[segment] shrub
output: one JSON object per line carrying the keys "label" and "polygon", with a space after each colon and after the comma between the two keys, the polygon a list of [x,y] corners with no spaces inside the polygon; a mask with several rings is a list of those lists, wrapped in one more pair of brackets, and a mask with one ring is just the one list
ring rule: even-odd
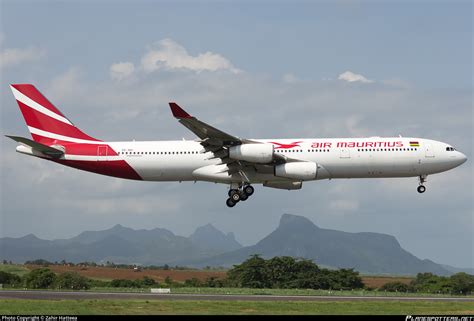
{"label": "shrub", "polygon": [[56,287],[60,289],[72,289],[77,290],[81,289],[85,290],[90,288],[90,286],[88,282],[88,279],[82,276],[75,272],[67,272],[62,274],[57,277],[56,282]]}
{"label": "shrub", "polygon": [[25,276],[25,282],[27,287],[37,289],[48,288],[52,287],[54,283],[56,280],[56,276],[52,271],[47,268],[39,268],[41,269],[37,269],[33,270]]}
{"label": "shrub", "polygon": [[378,290],[382,291],[393,292],[410,292],[413,290],[412,287],[404,283],[400,282],[390,282],[385,284]]}
{"label": "shrub", "polygon": [[21,284],[21,279],[19,276],[12,273],[1,271],[0,272],[0,284],[8,285],[13,286],[17,286]]}

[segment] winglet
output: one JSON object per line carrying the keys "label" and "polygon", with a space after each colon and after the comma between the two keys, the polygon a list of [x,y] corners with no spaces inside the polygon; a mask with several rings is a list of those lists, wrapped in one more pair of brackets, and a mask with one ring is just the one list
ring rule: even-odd
{"label": "winglet", "polygon": [[190,115],[174,102],[170,102],[169,105],[173,114],[174,117],[179,118],[192,118],[192,116]]}

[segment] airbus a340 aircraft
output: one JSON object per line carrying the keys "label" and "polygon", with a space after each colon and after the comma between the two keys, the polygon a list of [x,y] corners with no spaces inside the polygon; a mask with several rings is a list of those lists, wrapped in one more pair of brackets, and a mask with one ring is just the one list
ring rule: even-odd
{"label": "airbus a340 aircraft", "polygon": [[252,184],[262,184],[267,187],[291,190],[300,189],[304,181],[345,178],[419,177],[418,192],[423,194],[427,175],[447,171],[464,163],[467,157],[449,144],[428,139],[400,137],[281,139],[245,139],[226,133],[207,124],[190,115],[173,102],[169,103],[173,116],[199,138],[193,141],[153,141],[107,142],[96,139],[84,133],[68,119],[31,84],[13,84],[11,88],[33,139],[15,136],[6,136],[18,142],[17,152],[34,156],[79,169],[105,175],[128,179],[150,181],[206,181],[230,185],[226,205],[233,208],[239,201],[244,201],[255,192]]}

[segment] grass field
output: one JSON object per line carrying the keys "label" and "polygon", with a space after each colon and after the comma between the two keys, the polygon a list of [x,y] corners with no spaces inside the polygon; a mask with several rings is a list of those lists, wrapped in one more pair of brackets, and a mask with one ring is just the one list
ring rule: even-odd
{"label": "grass field", "polygon": [[215,301],[156,301],[134,300],[60,300],[56,301],[34,300],[1,300],[0,305],[0,315],[29,314],[33,315],[40,314],[146,314],[400,314],[404,315],[409,314],[419,315],[424,314],[461,314],[465,315],[474,313],[474,303],[468,302],[402,302],[398,301],[388,302],[299,302],[291,302],[287,301],[279,302]]}
{"label": "grass field", "polygon": [[[351,291],[303,289],[265,289],[243,288],[216,288],[194,287],[179,287],[177,288],[171,288],[171,293],[176,294],[193,294],[232,295],[265,295],[288,296],[332,296],[336,297],[345,296],[370,297],[453,297],[470,298],[474,297],[473,295],[463,296],[456,296],[447,294],[425,293],[384,292],[380,291],[357,290]],[[150,288],[128,288],[106,287],[95,287],[85,291],[95,292],[128,293],[150,293]],[[17,288],[12,288],[4,287],[4,290],[20,290]],[[40,291],[58,291],[54,289],[43,289]],[[61,291],[69,291],[66,289],[61,289]],[[29,290],[35,291],[33,288]]]}
{"label": "grass field", "polygon": [[22,265],[4,264],[0,264],[0,271],[2,271],[15,274],[21,276],[22,276],[30,272],[30,269]]}
{"label": "grass field", "polygon": [[[355,290],[351,291],[331,290],[301,289],[266,289],[244,288],[217,288],[181,287],[179,288],[172,288],[170,292],[178,294],[217,294],[250,295],[281,295],[296,296],[300,295],[313,296],[346,296],[383,297],[392,296],[401,297],[405,296],[410,297],[453,297],[453,295],[446,294],[424,293],[387,292],[381,291]],[[462,297],[473,297],[471,296],[459,296]]]}
{"label": "grass field", "polygon": [[[171,288],[171,293],[176,294],[215,294],[220,295],[224,294],[233,295],[269,295],[292,296],[352,296],[375,297],[473,297],[472,295],[464,296],[456,296],[448,294],[426,293],[385,292],[381,291],[353,290],[355,291],[326,290],[306,289],[266,289],[244,288],[217,288],[195,287],[180,287],[176,288]],[[101,287],[90,288],[90,291],[97,292],[120,292],[143,293],[150,293],[150,288],[123,288]]]}

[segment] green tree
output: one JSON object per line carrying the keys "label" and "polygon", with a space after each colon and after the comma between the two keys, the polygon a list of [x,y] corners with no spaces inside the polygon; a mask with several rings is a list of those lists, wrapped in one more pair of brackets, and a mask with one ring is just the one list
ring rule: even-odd
{"label": "green tree", "polygon": [[248,259],[239,265],[235,265],[233,269],[229,270],[228,274],[228,278],[237,285],[241,287],[260,288],[270,287],[271,283],[268,281],[267,277],[266,264],[265,260],[256,254],[252,256]]}
{"label": "green tree", "polygon": [[451,279],[449,278],[435,275],[431,273],[418,273],[416,279],[411,282],[411,284],[415,291],[419,292],[434,293],[451,293],[453,290]]}
{"label": "green tree", "polygon": [[0,284],[15,286],[17,286],[21,284],[21,279],[19,276],[12,273],[1,271],[0,272]]}
{"label": "green tree", "polygon": [[466,273],[459,273],[455,274],[450,277],[451,289],[451,293],[453,294],[457,294],[466,295],[471,293],[474,292],[474,276]]}
{"label": "green tree", "polygon": [[218,278],[214,277],[208,277],[205,281],[203,285],[206,287],[216,288],[223,287],[224,283],[223,281]]}
{"label": "green tree", "polygon": [[352,269],[338,269],[340,270],[333,271],[334,275],[334,279],[340,287],[338,288],[343,289],[354,289],[363,288],[364,286],[363,282],[359,275],[359,272],[357,272]]}
{"label": "green tree", "polygon": [[297,265],[295,259],[292,257],[286,256],[281,257],[274,257],[270,259],[265,262],[266,267],[265,272],[266,276],[265,277],[271,285],[275,288],[285,288],[289,287],[290,283],[295,279],[297,271]]}
{"label": "green tree", "polygon": [[151,278],[147,277],[149,276],[144,276],[141,282],[142,282],[142,283],[145,287],[152,286],[153,286],[157,284],[155,280]]}
{"label": "green tree", "polygon": [[41,268],[33,270],[25,276],[25,282],[27,286],[28,287],[37,289],[48,288],[52,287],[56,279],[56,276],[50,269],[46,268]]}
{"label": "green tree", "polygon": [[185,280],[184,285],[187,287],[202,287],[203,285],[203,283],[198,279],[194,277],[193,278]]}
{"label": "green tree", "polygon": [[110,282],[110,286],[112,287],[127,288],[138,288],[142,287],[142,284],[140,280],[135,280],[119,279],[115,279]]}
{"label": "green tree", "polygon": [[76,272],[65,272],[58,276],[55,283],[57,288],[64,289],[72,289],[77,290],[81,289],[85,290],[90,288],[90,286],[88,282],[88,279],[80,275]]}

